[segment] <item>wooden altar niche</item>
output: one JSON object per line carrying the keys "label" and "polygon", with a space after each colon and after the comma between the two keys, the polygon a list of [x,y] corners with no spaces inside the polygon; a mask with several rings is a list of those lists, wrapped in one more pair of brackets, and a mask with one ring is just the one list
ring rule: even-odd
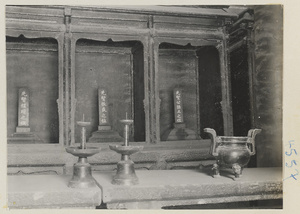
{"label": "wooden altar niche", "polygon": [[183,116],[183,121],[187,128],[194,130],[199,137],[204,136],[203,129],[206,127],[215,127],[218,133],[224,133],[222,111],[220,103],[222,100],[222,91],[219,54],[217,48],[214,46],[205,45],[201,46],[193,46],[189,43],[184,46],[167,43],[162,43],[159,48],[159,89],[161,102],[160,115],[160,130],[163,139],[167,137],[162,135],[174,127],[174,110],[172,89],[177,88],[182,89]]}
{"label": "wooden altar niche", "polygon": [[[22,34],[18,37],[6,37],[7,75],[7,127],[8,141],[11,143],[59,143],[59,123],[57,107],[58,91],[58,48],[57,41],[52,38],[25,38]],[[24,86],[29,92],[29,124],[30,134],[36,136],[28,138],[21,133],[20,132],[19,136],[15,134],[18,120],[18,90]]]}
{"label": "wooden altar niche", "polygon": [[[182,86],[188,94],[182,98],[187,100],[184,107],[187,126],[192,129],[203,138],[207,138],[203,133],[203,128],[210,127],[216,129],[218,134],[232,135],[234,130],[233,123],[235,113],[232,110],[230,63],[229,54],[231,50],[238,50],[240,41],[244,41],[244,34],[235,34],[235,30],[239,28],[241,24],[254,21],[252,17],[244,17],[250,10],[245,7],[228,7],[221,8],[195,6],[191,7],[137,6],[132,8],[123,6],[110,7],[42,6],[6,6],[6,33],[8,37],[18,38],[21,34],[27,39],[44,40],[57,45],[57,68],[54,63],[50,72],[58,74],[57,80],[52,82],[56,92],[56,98],[51,101],[51,112],[55,112],[58,116],[57,121],[59,134],[58,139],[60,145],[67,146],[75,143],[78,139],[76,123],[85,114],[87,119],[93,123],[88,129],[89,134],[96,130],[98,118],[96,89],[104,84],[116,90],[108,93],[112,100],[111,105],[114,110],[111,116],[116,130],[122,135],[121,126],[117,121],[124,118],[126,111],[130,112],[129,116],[135,120],[132,131],[132,141],[145,142],[152,145],[160,144],[169,148],[173,145],[185,145],[184,142],[171,142],[163,143],[161,137],[166,129],[170,128],[172,124],[172,110],[170,102],[170,91],[176,86]],[[252,70],[251,57],[248,57],[248,71],[250,84]],[[206,140],[197,140],[191,143],[196,147]],[[246,44],[249,51],[248,41],[252,39],[248,33]],[[119,78],[119,74],[126,75],[127,80]],[[126,94],[119,95],[125,86]],[[17,108],[13,104],[9,104],[8,108]],[[235,36],[236,40],[231,40],[231,33]],[[244,32],[251,32],[248,26]],[[11,131],[14,125],[9,125]],[[14,74],[11,78],[18,78]]]}
{"label": "wooden altar niche", "polygon": [[[75,62],[75,90],[76,102],[75,121],[81,121],[83,113],[87,121],[91,121],[91,126],[87,130],[87,136],[91,136],[92,132],[98,129],[99,121],[99,117],[98,106],[100,101],[98,99],[98,88],[105,89],[107,93],[108,101],[109,123],[114,131],[123,137],[124,126],[118,121],[127,117],[133,119],[134,123],[131,129],[130,141],[145,141],[145,117],[143,105],[144,93],[143,45],[137,41],[114,42],[110,39],[104,42],[84,39],[79,39],[76,44]],[[75,142],[79,142],[81,134],[77,129],[75,135]]]}
{"label": "wooden altar niche", "polygon": [[8,142],[15,142],[11,137],[16,125],[17,117],[16,111],[18,107],[16,90],[21,87],[28,88],[30,94],[29,107],[29,124],[31,131],[39,137],[43,143],[52,143],[57,144],[63,142],[64,131],[63,126],[63,117],[64,113],[62,109],[63,103],[63,43],[64,19],[62,11],[39,8],[38,12],[44,15],[37,16],[37,9],[22,7],[6,6],[6,19],[7,77],[7,88],[8,98],[7,105],[8,129],[7,133],[8,137]]}

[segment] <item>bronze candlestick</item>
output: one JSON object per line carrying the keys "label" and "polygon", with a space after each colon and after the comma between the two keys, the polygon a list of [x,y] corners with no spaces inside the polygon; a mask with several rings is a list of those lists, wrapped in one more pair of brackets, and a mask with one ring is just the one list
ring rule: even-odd
{"label": "bronze candlestick", "polygon": [[78,157],[78,162],[74,164],[73,169],[73,176],[68,185],[69,187],[74,188],[87,188],[96,186],[96,182],[92,176],[91,169],[91,165],[88,163],[87,158],[99,152],[101,148],[95,147],[87,147],[86,144],[86,126],[90,125],[90,122],[85,122],[83,116],[83,121],[78,121],[77,123],[81,128],[81,145],[78,147],[70,147],[66,148],[66,151],[77,157]]}
{"label": "bronze candlestick", "polygon": [[143,146],[130,146],[129,143],[129,129],[130,125],[134,122],[130,119],[125,118],[127,119],[121,120],[120,121],[120,122],[125,124],[124,131],[124,144],[122,145],[109,145],[110,149],[115,151],[120,154],[121,154],[121,159],[122,160],[117,163],[117,172],[115,176],[113,177],[112,184],[119,185],[133,185],[138,184],[138,178],[135,173],[134,164],[134,162],[130,159],[130,155],[135,153],[143,149]]}

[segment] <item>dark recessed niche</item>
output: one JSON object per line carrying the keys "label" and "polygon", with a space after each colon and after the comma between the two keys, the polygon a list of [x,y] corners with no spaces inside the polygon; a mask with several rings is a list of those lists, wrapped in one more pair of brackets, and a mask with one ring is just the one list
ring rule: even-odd
{"label": "dark recessed niche", "polygon": [[200,106],[200,124],[201,136],[204,138],[209,138],[203,131],[204,128],[211,128],[215,129],[218,135],[224,135],[224,127],[222,105],[222,85],[221,81],[220,60],[219,53],[215,46],[207,46],[201,48],[197,51],[198,61],[199,83],[199,92],[200,100],[199,98]]}
{"label": "dark recessed niche", "polygon": [[[127,113],[128,118],[135,119],[131,129],[131,141],[145,141],[145,115],[143,102],[144,98],[144,55],[142,42],[136,41],[129,41],[115,42],[110,39],[106,41],[98,41],[81,39],[76,42],[75,85],[76,108],[75,117],[75,121],[81,120],[84,113],[86,121],[91,121],[91,126],[87,128],[87,137],[89,138],[93,132],[97,131],[99,123],[98,96],[98,89],[102,88],[107,91],[108,99],[109,123],[112,129],[122,136],[124,125],[118,121],[125,118]],[[80,131],[78,126],[75,130],[75,141],[80,141]]]}
{"label": "dark recessed niche", "polygon": [[243,136],[247,135],[249,129],[251,129],[251,114],[250,95],[250,91],[248,65],[248,52],[247,47],[248,46],[244,45],[239,48],[235,50],[230,53],[230,59],[231,81],[232,100],[233,118],[233,123],[234,135]]}
{"label": "dark recessed niche", "polygon": [[160,117],[160,128],[162,140],[166,140],[164,134],[174,127],[175,118],[174,115],[174,106],[173,89],[182,89],[183,118],[186,128],[193,130],[197,135],[203,137],[203,129],[207,127],[214,128],[218,133],[223,134],[223,119],[221,105],[222,97],[219,56],[217,49],[213,46],[201,47],[188,44],[183,46],[167,43],[162,43],[159,47],[159,75],[158,79],[159,91],[159,96],[161,100]]}
{"label": "dark recessed niche", "polygon": [[29,121],[30,131],[39,137],[43,143],[59,143],[59,124],[57,100],[58,98],[58,46],[56,40],[51,38],[28,39],[21,35],[17,38],[13,37],[6,37],[7,79],[7,134],[9,138],[16,132],[16,128],[18,125],[18,92],[19,88],[24,87],[28,88],[30,94],[29,105]]}

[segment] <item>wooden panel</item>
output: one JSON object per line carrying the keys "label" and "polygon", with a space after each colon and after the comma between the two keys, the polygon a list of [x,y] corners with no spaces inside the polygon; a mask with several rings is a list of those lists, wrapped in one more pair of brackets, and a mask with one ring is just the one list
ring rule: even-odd
{"label": "wooden panel", "polygon": [[[92,18],[90,19],[96,18],[100,18],[110,20],[128,20],[143,21],[147,21],[149,16],[145,15],[130,13],[123,13],[117,12],[117,13],[106,11],[105,11],[87,10],[75,8],[73,8],[72,11],[72,17],[75,18]],[[94,8],[92,9],[96,9],[98,8]]]}
{"label": "wooden panel", "polygon": [[[203,31],[203,26],[198,24],[199,25],[195,24],[196,25],[184,24],[168,23],[156,23],[155,25],[154,23],[154,28],[159,30],[172,29],[177,31],[188,30],[199,31],[201,28]],[[206,28],[212,28],[212,26],[206,26]]]}
{"label": "wooden panel", "polygon": [[113,20],[109,20],[96,18],[94,19],[82,18],[79,20],[74,18],[73,20],[72,18],[72,24],[84,25],[87,26],[87,25],[92,26],[110,27],[113,26],[119,28],[147,28],[147,24],[146,22],[134,21]]}
{"label": "wooden panel", "polygon": [[[103,6],[97,6],[96,10],[108,10],[112,11],[129,13],[150,14],[167,15],[180,16],[203,17],[213,16],[214,17],[238,17],[238,15],[244,12],[248,8],[242,6],[233,8],[226,6],[212,6],[194,5],[186,6],[188,5],[180,6],[170,6],[162,5],[164,6],[144,5],[129,5],[125,6],[123,5]],[[96,9],[91,7],[88,9]]]}
{"label": "wooden panel", "polygon": [[[125,118],[125,113],[128,112],[128,116],[132,118],[132,81],[131,58],[131,54],[126,54],[110,53],[112,54],[97,52],[77,52],[75,58],[76,58],[75,67],[75,96],[77,100],[75,116],[75,122],[81,120],[84,113],[87,121],[91,121],[91,126],[87,128],[86,136],[90,137],[92,132],[98,130],[98,88],[100,87],[107,90],[110,122],[112,129],[118,132],[123,137],[123,125],[118,121]],[[77,143],[80,139],[80,130],[77,126],[75,129],[75,140]],[[118,49],[116,48],[110,47],[113,49]]]}
{"label": "wooden panel", "polygon": [[6,18],[20,19],[24,20],[40,22],[53,23],[63,24],[64,22],[64,11],[61,7],[61,9],[57,8],[44,8],[25,6],[27,7],[21,6],[6,6]]}
{"label": "wooden panel", "polygon": [[154,24],[159,23],[166,23],[180,25],[184,25],[182,26],[189,25],[196,25],[201,26],[199,25],[205,26],[209,26],[213,27],[222,26],[223,22],[223,20],[219,18],[220,19],[206,18],[199,18],[183,17],[165,16],[154,16],[153,20]]}
{"label": "wooden panel", "polygon": [[74,9],[73,11],[72,9],[72,24],[77,25],[75,24],[84,25],[91,25],[110,26],[115,25],[113,26],[124,28],[122,27],[147,28],[148,17],[146,15],[142,15],[126,13],[114,13],[102,11],[96,11],[78,10]]}
{"label": "wooden panel", "polygon": [[29,122],[31,131],[36,133],[45,143],[58,143],[59,132],[58,121],[58,110],[56,101],[58,98],[58,59],[57,46],[55,52],[53,49],[53,45],[49,44],[50,48],[42,44],[38,44],[39,48],[35,48],[36,44],[32,45],[28,44],[21,45],[14,49],[18,45],[7,45],[8,48],[12,48],[7,50],[7,125],[8,127],[7,132],[8,136],[14,133],[17,125],[17,111],[18,89],[21,87],[28,87],[30,94],[30,111],[29,113],[30,117]]}
{"label": "wooden panel", "polygon": [[28,6],[19,6],[13,5],[15,6],[6,6],[6,13],[31,14],[41,14],[49,16],[58,16],[56,17],[63,16],[64,14],[64,9],[62,8],[52,8],[40,6],[26,5]]}
{"label": "wooden panel", "polygon": [[187,128],[196,131],[198,127],[197,126],[198,115],[197,114],[197,88],[196,57],[195,52],[190,50],[179,50],[173,49],[169,50],[160,50],[159,59],[159,84],[159,96],[161,100],[160,117],[160,127],[161,135],[163,135],[168,129],[173,128],[174,119],[173,92],[174,88],[182,89],[183,110],[184,118],[185,123]]}

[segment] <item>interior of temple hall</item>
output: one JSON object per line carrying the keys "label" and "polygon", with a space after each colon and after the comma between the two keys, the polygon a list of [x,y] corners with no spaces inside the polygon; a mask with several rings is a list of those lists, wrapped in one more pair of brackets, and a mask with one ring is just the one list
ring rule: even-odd
{"label": "interior of temple hall", "polygon": [[91,209],[282,209],[282,179],[291,179],[282,177],[282,123],[283,9],[281,5],[193,5],[131,6],[7,5],[5,9],[7,112],[7,183],[9,209],[66,208]]}

